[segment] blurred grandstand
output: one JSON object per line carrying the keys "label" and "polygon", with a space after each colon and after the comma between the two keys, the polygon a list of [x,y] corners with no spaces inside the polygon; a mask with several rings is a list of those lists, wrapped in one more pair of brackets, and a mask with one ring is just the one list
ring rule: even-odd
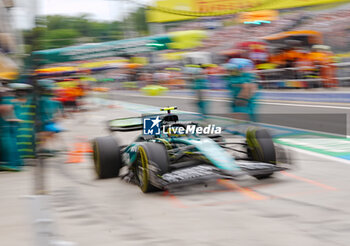
{"label": "blurred grandstand", "polygon": [[[152,74],[162,75],[162,81],[170,87],[181,88],[185,87],[180,70],[185,65],[206,65],[209,74],[221,76],[223,72],[220,65],[232,58],[238,57],[251,59],[255,63],[260,80],[265,88],[291,88],[333,87],[339,84],[335,78],[340,74],[347,79],[341,78],[339,85],[347,86],[350,82],[346,64],[334,64],[340,61],[333,53],[345,53],[350,50],[350,27],[346,21],[350,13],[350,5],[343,2],[335,1],[338,6],[330,8],[323,4],[321,9],[306,9],[303,5],[298,7],[281,0],[284,4],[280,9],[275,6],[263,7],[256,11],[242,12],[244,8],[231,6],[228,13],[214,15],[221,5],[218,1],[206,1],[201,4],[205,7],[212,6],[214,12],[200,12],[202,8],[192,10],[187,6],[194,1],[185,0],[177,1],[169,0],[156,2],[155,6],[149,6],[148,21],[152,31],[158,35],[119,41],[114,41],[102,43],[94,43],[34,53],[40,61],[45,61],[50,67],[71,66],[75,67],[73,73],[79,73],[86,68],[79,67],[83,63],[92,63],[99,66],[93,68],[89,67],[91,73],[105,73],[101,71],[109,69],[108,76],[119,82],[127,82],[118,88],[139,89],[136,81],[145,80],[149,83],[158,79],[149,79]],[[141,63],[138,67],[130,71],[117,67],[118,72],[112,73],[110,64],[99,64],[109,60],[116,60],[116,57],[128,59],[127,63]],[[308,5],[318,5],[319,1],[310,1]],[[346,54],[342,54],[342,59],[346,62]]]}

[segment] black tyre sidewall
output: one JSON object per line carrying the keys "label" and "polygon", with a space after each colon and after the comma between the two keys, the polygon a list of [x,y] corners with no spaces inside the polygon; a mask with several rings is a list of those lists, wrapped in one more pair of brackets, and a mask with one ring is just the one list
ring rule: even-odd
{"label": "black tyre sidewall", "polygon": [[99,179],[103,179],[117,177],[122,166],[122,161],[121,157],[120,146],[114,138],[110,136],[104,137],[99,137],[93,140],[93,150],[95,169]]}
{"label": "black tyre sidewall", "polygon": [[[266,129],[254,129],[254,130],[250,130],[247,133],[248,155],[255,161],[263,162],[276,165],[276,152],[274,144],[271,136]],[[257,175],[253,176],[259,179],[264,179],[270,177],[273,173],[274,172],[266,174],[261,175]]]}
{"label": "black tyre sidewall", "polygon": [[150,178],[150,166],[152,166],[157,169],[156,175],[163,175],[163,174],[168,172],[169,170],[169,159],[167,151],[164,145],[160,143],[146,142],[139,145],[141,146],[144,150],[145,151],[148,164],[147,170],[147,181],[146,179],[147,185],[146,183],[147,188],[143,190],[143,187],[140,187],[142,191],[146,193],[149,192],[157,191],[160,189],[152,185]]}
{"label": "black tyre sidewall", "polygon": [[257,129],[255,133],[255,137],[257,142],[258,142],[261,149],[258,148],[259,159],[257,161],[265,162],[268,163],[272,164],[276,164],[276,153],[274,144],[272,138],[266,129]]}

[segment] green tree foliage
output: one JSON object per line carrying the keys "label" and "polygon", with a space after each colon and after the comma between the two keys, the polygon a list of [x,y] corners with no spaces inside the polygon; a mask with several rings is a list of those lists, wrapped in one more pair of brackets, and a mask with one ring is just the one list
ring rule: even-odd
{"label": "green tree foliage", "polygon": [[57,48],[61,47],[68,46],[75,44],[75,39],[80,35],[78,31],[73,29],[56,29],[54,30],[50,30],[46,32],[45,39],[46,37],[45,48],[48,49]]}
{"label": "green tree foliage", "polygon": [[128,28],[137,33],[141,36],[148,35],[148,26],[146,20],[146,9],[144,8],[138,8],[137,10],[129,14],[125,20],[124,21]]}
{"label": "green tree foliage", "polygon": [[136,27],[136,30],[141,33],[148,34],[148,26],[146,20],[146,9],[144,8],[139,8],[136,12],[132,13],[134,14],[134,19]]}
{"label": "green tree foliage", "polygon": [[37,26],[30,30],[23,31],[23,34],[26,51],[29,53],[35,50],[58,48],[86,42],[102,42],[123,39],[125,30],[135,32],[139,36],[149,35],[148,34],[146,19],[146,13],[145,8],[140,8],[131,13],[121,22],[117,21],[109,22],[94,21],[89,14],[83,14],[79,16],[66,16],[62,15],[40,16],[36,19]]}
{"label": "green tree foliage", "polygon": [[65,16],[61,15],[43,16],[37,18],[37,26],[30,30],[24,30],[23,34],[26,51],[29,53],[36,50],[65,47],[66,46],[77,44],[83,40],[88,40],[92,42],[101,42],[122,39],[122,23],[117,21],[111,22],[100,22],[92,20],[89,15],[85,14],[78,16]]}
{"label": "green tree foliage", "polygon": [[35,50],[39,50],[44,48],[43,43],[43,39],[47,31],[45,27],[42,27],[38,26],[29,31],[24,31],[23,35],[25,44],[28,52]]}

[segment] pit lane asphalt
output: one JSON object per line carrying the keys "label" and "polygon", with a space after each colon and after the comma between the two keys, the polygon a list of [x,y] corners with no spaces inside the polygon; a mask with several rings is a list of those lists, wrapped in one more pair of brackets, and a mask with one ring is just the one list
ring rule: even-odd
{"label": "pit lane asphalt", "polygon": [[[221,245],[270,246],[309,245],[313,246],[334,245],[348,245],[350,225],[350,188],[348,184],[350,169],[350,165],[316,156],[298,152],[292,152],[296,165],[295,170],[277,174],[271,179],[260,181],[250,178],[239,181],[221,181],[203,186],[196,186],[163,193],[143,194],[137,186],[126,183],[119,179],[97,180],[93,171],[91,157],[86,154],[82,163],[65,164],[66,156],[64,155],[48,161],[47,177],[52,206],[59,231],[63,238],[85,246],[140,245]],[[68,131],[62,134],[61,139],[57,144],[72,151],[75,143],[88,140],[98,136],[107,135],[105,120],[121,117],[135,116],[139,114],[121,108],[109,108],[105,105],[97,105],[95,110],[76,114],[71,118],[64,121],[63,125]],[[124,144],[135,138],[138,132],[118,133],[116,137]]]}
{"label": "pit lane asphalt", "polygon": [[[258,121],[262,123],[283,126],[328,133],[346,136],[350,131],[350,127],[347,123],[350,119],[350,104],[344,103],[326,103],[283,101],[265,101],[259,101],[258,108]],[[172,106],[177,106],[181,110],[193,112],[197,112],[197,107],[194,98],[189,96],[147,96],[136,93],[114,91],[109,94],[109,99],[113,99],[128,102],[155,106],[159,107]],[[208,98],[209,104],[209,114],[224,116],[230,111],[230,100],[226,98]]]}

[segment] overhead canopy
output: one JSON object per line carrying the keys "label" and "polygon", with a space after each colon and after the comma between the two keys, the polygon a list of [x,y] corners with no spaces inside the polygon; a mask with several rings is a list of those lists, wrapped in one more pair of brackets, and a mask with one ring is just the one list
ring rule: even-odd
{"label": "overhead canopy", "polygon": [[316,36],[320,36],[321,38],[321,33],[317,31],[311,30],[299,30],[297,31],[293,31],[283,32],[267,36],[266,36],[261,39],[268,40],[277,40],[285,38],[292,36],[304,35],[309,36],[313,35]]}
{"label": "overhead canopy", "polygon": [[[148,10],[146,13],[147,22],[167,22],[182,21],[187,20],[196,19],[196,17],[186,16],[169,13],[161,11],[152,10]],[[193,11],[194,7],[194,2],[191,0],[158,0],[155,4],[156,7],[161,8],[173,9],[176,10]]]}
{"label": "overhead canopy", "polygon": [[235,14],[244,11],[272,10],[277,9],[284,9],[301,7],[314,5],[325,4],[340,2],[346,2],[346,0],[277,0],[224,0],[220,1],[216,0],[158,0],[154,5],[150,6],[147,12],[147,22],[157,22],[159,23],[181,21],[193,19],[200,17],[210,17]]}
{"label": "overhead canopy", "polygon": [[131,39],[122,40],[99,43],[86,44],[82,45],[55,49],[36,51],[32,53],[38,65],[75,61],[97,59],[95,58],[113,57],[117,57],[119,56],[133,54],[149,52],[156,50],[167,49],[167,44],[171,42],[170,37],[166,35],[161,36],[154,36]]}
{"label": "overhead canopy", "polygon": [[185,31],[173,32],[167,35],[143,37],[139,38],[99,43],[88,44],[63,48],[38,51],[33,52],[34,58],[38,65],[86,60],[110,57],[116,57],[126,55],[133,55],[171,48],[172,49],[190,49],[199,46],[202,39],[206,37],[206,32],[198,30],[189,30]]}
{"label": "overhead canopy", "polygon": [[301,41],[304,45],[311,46],[315,44],[322,44],[323,40],[322,39],[322,34],[319,32],[312,30],[301,30],[297,31],[293,31],[283,32],[263,37],[262,39],[274,43],[280,43],[285,41],[286,40],[297,40]]}

